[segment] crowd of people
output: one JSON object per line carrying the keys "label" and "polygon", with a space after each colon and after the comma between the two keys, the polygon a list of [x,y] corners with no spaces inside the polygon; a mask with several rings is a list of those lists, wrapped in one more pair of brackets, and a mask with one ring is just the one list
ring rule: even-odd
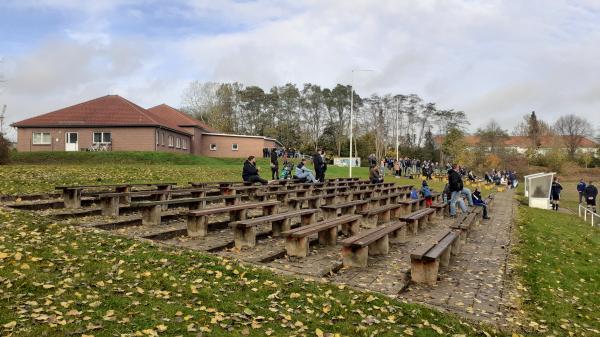
{"label": "crowd of people", "polygon": [[[483,218],[488,220],[487,207],[477,187],[473,192],[464,186],[463,177],[473,182],[480,180],[472,171],[458,165],[449,163],[445,165],[431,161],[405,157],[398,160],[383,157],[379,162],[375,156],[371,154],[368,158],[369,166],[369,180],[373,183],[382,183],[386,174],[398,177],[404,176],[412,178],[416,173],[426,177],[421,186],[420,194],[414,189],[411,193],[411,197],[417,198],[421,196],[425,199],[426,204],[431,205],[432,193],[427,182],[434,174],[438,175],[447,174],[448,180],[443,192],[444,200],[450,204],[450,217],[456,217],[457,205],[464,213],[468,211],[466,205],[483,207]],[[271,180],[295,178],[303,182],[315,183],[324,181],[327,168],[324,149],[317,151],[312,157],[314,172],[306,166],[307,159],[302,157],[296,166],[289,159],[299,157],[300,153],[293,149],[265,149],[264,155],[270,158]],[[504,185],[510,188],[516,188],[518,184],[517,171],[509,170],[495,170],[485,172],[483,179],[487,184]],[[577,186],[580,204],[584,203],[595,213],[598,190],[591,180],[586,184],[582,178]],[[242,177],[245,182],[267,184],[268,181],[260,177],[255,156],[250,156],[244,163]],[[559,179],[555,177],[551,185],[550,202],[553,210],[558,211],[562,189]],[[283,168],[280,175],[279,162],[281,158]]]}
{"label": "crowd of people", "polygon": [[[306,166],[307,159],[302,157],[296,166],[290,160],[289,154],[296,155],[300,153],[290,152],[284,149],[267,149],[270,158],[271,178],[273,180],[294,178],[304,182],[315,183],[324,181],[327,168],[324,149],[318,150],[312,157],[314,172]],[[242,178],[244,182],[255,183],[268,184],[268,181],[260,177],[259,169],[256,165],[256,158],[250,155],[244,163],[242,171]],[[279,165],[280,157],[282,162],[283,168],[280,175]]]}

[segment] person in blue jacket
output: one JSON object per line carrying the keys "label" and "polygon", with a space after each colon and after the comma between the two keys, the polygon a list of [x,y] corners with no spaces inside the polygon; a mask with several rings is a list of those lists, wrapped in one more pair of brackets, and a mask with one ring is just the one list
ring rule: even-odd
{"label": "person in blue jacket", "polygon": [[483,199],[482,200],[481,192],[480,192],[477,187],[474,192],[472,194],[472,199],[474,206],[479,206],[483,208],[483,219],[487,220],[491,218],[488,215],[487,205]]}
{"label": "person in blue jacket", "polygon": [[579,196],[579,204],[582,204],[582,200],[585,200],[585,196],[586,184],[584,181],[584,179],[580,179],[580,181],[577,185],[577,189]]}

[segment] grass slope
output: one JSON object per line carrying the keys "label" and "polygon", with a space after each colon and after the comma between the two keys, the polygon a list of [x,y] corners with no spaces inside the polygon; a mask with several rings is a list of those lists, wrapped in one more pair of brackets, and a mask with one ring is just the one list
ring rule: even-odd
{"label": "grass slope", "polygon": [[0,210],[0,334],[14,336],[244,336],[334,336],[493,336],[495,332],[479,325],[463,322],[456,317],[419,306],[406,304],[379,295],[356,291],[345,287],[278,276],[257,267],[237,264],[233,261],[186,250],[171,250],[105,233],[52,223],[41,217],[26,213]]}
{"label": "grass slope", "polygon": [[545,210],[533,209],[520,205],[519,210],[519,222],[520,242],[516,250],[520,259],[518,270],[522,283],[519,287],[522,291],[523,301],[522,305],[530,321],[527,327],[532,332],[538,332],[546,336],[596,336],[600,334],[600,230],[592,227],[574,216]]}

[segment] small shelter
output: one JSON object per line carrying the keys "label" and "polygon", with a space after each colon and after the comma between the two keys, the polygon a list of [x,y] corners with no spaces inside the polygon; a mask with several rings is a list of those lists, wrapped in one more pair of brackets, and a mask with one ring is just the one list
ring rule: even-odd
{"label": "small shelter", "polygon": [[529,203],[529,207],[535,208],[546,209],[550,209],[550,195],[552,182],[555,174],[554,172],[548,173],[543,172],[525,176],[524,179],[525,196],[528,197]]}

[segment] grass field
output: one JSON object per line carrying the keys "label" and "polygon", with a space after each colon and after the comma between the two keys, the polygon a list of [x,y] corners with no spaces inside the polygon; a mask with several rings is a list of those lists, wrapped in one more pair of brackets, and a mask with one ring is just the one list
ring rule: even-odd
{"label": "grass field", "polygon": [[530,333],[537,332],[547,336],[598,336],[600,332],[600,229],[592,227],[572,215],[558,213],[546,210],[533,209],[523,206],[519,210],[519,223],[520,242],[516,250],[519,260],[518,270],[521,284],[522,306],[528,317],[529,321],[525,327]]}

